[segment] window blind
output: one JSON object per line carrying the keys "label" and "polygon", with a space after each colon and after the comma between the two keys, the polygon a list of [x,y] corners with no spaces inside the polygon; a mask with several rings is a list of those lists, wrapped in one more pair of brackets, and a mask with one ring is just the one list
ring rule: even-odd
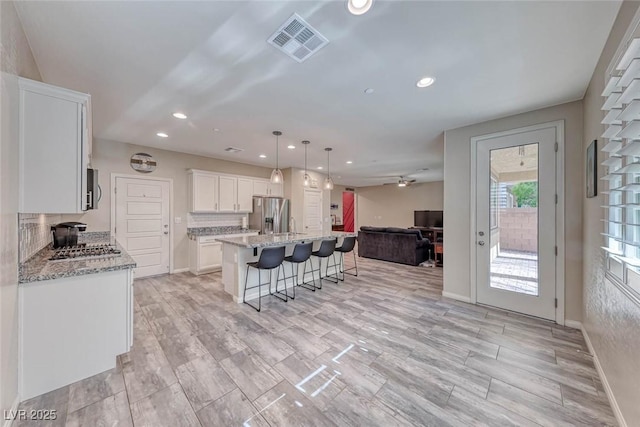
{"label": "window blind", "polygon": [[605,185],[605,219],[605,229],[603,233],[605,244],[602,248],[608,257],[636,270],[640,268],[640,38],[635,38],[630,43],[609,77],[602,95],[605,99],[602,108],[606,114],[602,122],[606,127],[602,137],[606,142],[601,151],[605,153],[603,164],[606,168],[606,174],[601,178]]}

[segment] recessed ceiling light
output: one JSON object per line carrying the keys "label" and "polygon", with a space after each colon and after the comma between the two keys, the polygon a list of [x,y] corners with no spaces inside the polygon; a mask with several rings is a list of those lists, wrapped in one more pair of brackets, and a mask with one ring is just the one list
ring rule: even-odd
{"label": "recessed ceiling light", "polygon": [[322,166],[318,166],[317,168],[318,170],[322,170],[324,168]]}
{"label": "recessed ceiling light", "polygon": [[354,15],[361,15],[367,12],[372,6],[373,0],[347,0],[347,7],[350,13]]}
{"label": "recessed ceiling light", "polygon": [[175,112],[174,114],[173,112],[173,117],[180,119],[186,119],[187,117],[187,115],[183,113],[179,112]]}
{"label": "recessed ceiling light", "polygon": [[354,162],[352,161],[348,160],[350,161],[346,161],[346,164],[351,164]]}
{"label": "recessed ceiling light", "polygon": [[371,94],[375,91],[374,90],[373,88],[368,88],[364,90],[364,93],[367,94]]}
{"label": "recessed ceiling light", "polygon": [[287,148],[290,149],[294,149],[297,147],[294,145],[288,145]]}
{"label": "recessed ceiling light", "polygon": [[422,78],[416,83],[416,86],[420,88],[424,88],[430,86],[435,82],[435,78],[426,76]]}
{"label": "recessed ceiling light", "polygon": [[260,154],[259,157],[264,159],[264,158],[268,157],[266,155],[262,154]]}
{"label": "recessed ceiling light", "polygon": [[163,132],[158,132],[156,135],[159,137],[165,138],[169,137],[167,136],[169,135]]}
{"label": "recessed ceiling light", "polygon": [[218,128],[214,128],[213,131],[216,132],[220,132],[220,129]]}

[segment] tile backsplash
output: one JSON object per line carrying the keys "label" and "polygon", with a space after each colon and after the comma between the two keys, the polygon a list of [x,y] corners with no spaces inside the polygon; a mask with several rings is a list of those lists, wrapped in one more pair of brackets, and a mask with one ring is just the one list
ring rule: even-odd
{"label": "tile backsplash", "polygon": [[18,218],[19,222],[19,261],[23,262],[27,260],[51,242],[51,235],[50,226],[61,222],[61,215],[53,214],[19,214]]}
{"label": "tile backsplash", "polygon": [[219,214],[209,213],[205,214],[199,213],[187,213],[187,228],[202,227],[236,226],[242,226],[242,218],[249,216],[246,214]]}

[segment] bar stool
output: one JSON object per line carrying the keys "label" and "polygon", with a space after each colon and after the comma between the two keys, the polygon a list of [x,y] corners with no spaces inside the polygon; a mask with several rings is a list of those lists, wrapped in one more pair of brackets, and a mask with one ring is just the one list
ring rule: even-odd
{"label": "bar stool", "polygon": [[[260,312],[261,308],[261,287],[266,284],[261,282],[261,270],[269,270],[269,293],[285,301],[287,295],[285,286],[285,299],[279,296],[271,293],[271,271],[277,268],[276,289],[277,292],[277,279],[279,275],[280,268],[285,257],[285,246],[280,246],[278,247],[268,247],[263,249],[257,262],[251,262],[247,263],[247,267],[245,281],[245,287],[243,297],[243,302]],[[259,293],[259,302],[257,307],[249,303],[246,299],[246,295],[247,289],[255,289],[257,286]],[[258,270],[258,284],[247,288],[247,284],[250,266]]]}
{"label": "bar stool", "polygon": [[[312,252],[312,256],[318,257],[318,269],[313,269],[313,263],[311,260],[312,270],[312,278],[314,272],[318,270],[319,277],[319,281],[320,285],[315,289],[322,289],[321,262],[322,258],[334,257],[334,265],[336,264],[335,259],[335,246],[337,241],[338,240],[334,239],[329,240],[322,240],[320,248],[316,251]],[[327,278],[329,278],[328,271],[329,265],[327,261],[327,266],[325,276]],[[334,283],[338,283],[339,278],[337,272],[336,273],[335,279]],[[332,278],[327,280],[333,281]],[[315,288],[315,281],[314,286]]]}
{"label": "bar stool", "polygon": [[[311,290],[315,292],[316,288],[315,283],[315,278],[313,274],[313,264],[312,267],[312,276],[313,284],[312,288],[307,282],[304,282],[304,278],[306,274],[306,265],[308,260],[310,263],[310,257],[312,253],[312,248],[313,242],[309,242],[307,243],[300,243],[295,245],[292,255],[285,257],[285,261],[289,262],[291,266],[292,275],[284,278],[286,289],[286,280],[292,278],[294,279],[293,295],[290,299],[295,299],[295,288],[298,286]],[[299,263],[303,263],[303,284],[298,284]],[[294,273],[294,264],[296,265]],[[286,268],[285,273],[286,275]]]}
{"label": "bar stool", "polygon": [[[358,274],[356,256],[354,250],[356,239],[355,235],[350,237],[346,237],[344,238],[341,246],[334,250],[340,254],[340,273],[342,273],[342,278],[339,279],[344,282],[345,277],[345,273],[358,277]],[[354,262],[355,266],[348,269],[344,269],[344,255],[349,252],[353,252]],[[355,274],[346,272],[355,269]]]}

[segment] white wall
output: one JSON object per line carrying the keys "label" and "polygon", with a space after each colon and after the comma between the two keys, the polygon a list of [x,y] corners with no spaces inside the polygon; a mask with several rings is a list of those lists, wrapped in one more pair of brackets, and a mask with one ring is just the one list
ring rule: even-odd
{"label": "white wall", "polygon": [[[614,285],[604,278],[604,261],[603,252],[600,248],[605,242],[600,234],[604,229],[602,221],[604,211],[600,206],[604,204],[604,196],[601,192],[597,197],[588,199],[583,196],[585,190],[579,189],[584,215],[583,231],[584,239],[583,251],[584,299],[583,323],[622,414],[628,426],[637,426],[640,422],[640,341],[640,307],[625,295]],[[598,148],[602,148],[603,142],[600,136],[605,129],[600,123],[604,115],[601,109],[606,69],[640,3],[625,1],[622,5],[611,33],[598,63],[584,99],[584,139],[579,151],[580,159],[586,159],[586,148],[594,139],[598,139]],[[598,171],[598,177],[604,176],[604,168],[600,167]]]}
{"label": "white wall", "polygon": [[583,132],[582,101],[577,101],[452,130],[445,131],[444,210],[446,214],[444,222],[444,253],[456,254],[455,263],[444,263],[444,292],[467,298],[471,295],[470,283],[471,277],[470,259],[471,249],[469,243],[471,230],[470,225],[471,208],[470,203],[470,187],[474,184],[470,176],[470,139],[475,136],[485,135],[557,120],[564,120],[565,126],[565,245],[565,317],[571,320],[582,320],[582,211],[576,207],[581,207],[584,183],[584,172],[582,156]]}
{"label": "white wall", "polygon": [[421,183],[402,188],[395,185],[383,185],[357,188],[356,194],[357,216],[357,226],[374,226],[409,227],[414,225],[414,210],[443,210],[444,181],[434,181],[436,182]]}
{"label": "white wall", "polygon": [[[63,215],[63,221],[81,221],[88,224],[88,231],[110,231],[110,220],[111,186],[110,177],[111,173],[129,174],[142,177],[149,176],[173,179],[174,205],[173,209],[174,217],[181,217],[182,224],[172,224],[174,233],[174,269],[188,268],[188,239],[186,233],[187,228],[188,194],[187,170],[191,168],[226,173],[265,178],[270,178],[271,169],[199,156],[117,142],[94,139],[93,146],[93,160],[92,164],[99,172],[99,181],[103,192],[103,196],[99,204],[99,209],[80,215]],[[158,163],[157,169],[149,174],[142,174],[135,171],[130,167],[129,161],[131,156],[138,152],[144,152],[153,156]]]}
{"label": "white wall", "polygon": [[40,75],[12,1],[1,1],[0,5],[1,53],[1,65],[2,77],[0,89],[0,223],[0,385],[0,411],[10,410],[18,396],[18,309],[17,302],[18,238],[17,198],[18,130],[17,104],[18,98],[16,75],[36,80],[41,80]]}

